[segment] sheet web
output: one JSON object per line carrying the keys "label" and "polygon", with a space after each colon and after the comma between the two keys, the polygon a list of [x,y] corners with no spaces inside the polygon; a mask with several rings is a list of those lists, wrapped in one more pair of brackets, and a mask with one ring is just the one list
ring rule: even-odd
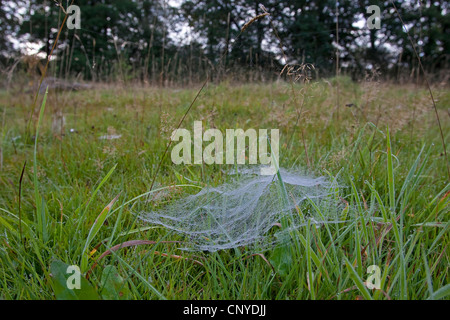
{"label": "sheet web", "polygon": [[[280,233],[287,233],[294,229],[306,225],[308,220],[317,225],[341,222],[338,215],[342,211],[335,194],[336,185],[323,177],[312,177],[301,175],[297,171],[280,168],[280,175],[286,189],[288,198],[287,205],[280,191],[281,187],[277,175],[269,176],[259,174],[259,168],[241,170],[238,174],[234,175],[230,182],[214,187],[206,187],[196,194],[175,201],[160,209],[148,212],[142,212],[137,216],[142,220],[151,224],[159,225],[179,233],[186,235],[186,245],[183,249],[199,251],[214,251],[246,246],[255,246],[261,250],[284,238]],[[288,227],[281,228],[280,222],[284,218],[289,221]],[[314,209],[312,204],[321,209],[320,213]]]}

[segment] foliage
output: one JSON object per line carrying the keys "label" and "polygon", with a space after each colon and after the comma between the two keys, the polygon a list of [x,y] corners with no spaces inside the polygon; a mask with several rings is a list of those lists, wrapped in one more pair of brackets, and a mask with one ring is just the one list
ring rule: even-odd
{"label": "foliage", "polygon": [[[341,88],[341,99],[355,104],[340,111],[340,121],[334,121],[334,88],[331,80],[293,86],[296,93],[304,92],[306,99],[301,122],[288,121],[298,107],[291,95],[291,86],[283,83],[267,85],[211,85],[203,92],[183,126],[188,129],[193,120],[203,118],[206,126],[220,128],[280,128],[280,167],[304,166],[307,171],[338,182],[332,196],[343,205],[339,209],[342,217],[358,217],[347,222],[320,226],[310,224],[293,232],[291,244],[279,250],[256,251],[247,247],[210,253],[206,252],[191,253],[179,250],[184,237],[167,229],[139,223],[135,214],[149,205],[164,206],[179,198],[196,192],[206,184],[216,186],[228,180],[222,172],[233,168],[216,165],[173,165],[169,158],[164,161],[154,189],[149,193],[150,184],[167,141],[161,136],[162,124],[158,104],[174,119],[179,119],[197,92],[190,90],[115,87],[63,94],[50,92],[40,114],[39,131],[34,145],[27,142],[23,120],[27,117],[31,96],[0,93],[0,105],[6,108],[2,139],[3,163],[0,175],[0,299],[67,299],[88,298],[66,290],[67,266],[84,264],[81,283],[91,296],[109,299],[344,299],[448,299],[448,226],[449,189],[438,132],[427,104],[429,93],[416,87],[380,84],[377,93],[368,98],[370,88],[344,79],[339,80],[347,86]],[[62,135],[51,131],[51,112],[58,106],[63,108],[67,123]],[[373,290],[366,287],[367,267],[377,265],[381,270],[381,290]],[[325,207],[304,202],[296,212],[307,217],[313,212],[321,216]],[[447,90],[437,90],[439,112],[450,98]],[[98,139],[113,130],[122,135],[118,140]],[[26,164],[20,192],[18,183],[25,160]],[[72,105],[63,107],[60,101],[71,101]]]}
{"label": "foliage", "polygon": [[[338,50],[340,69],[355,77],[374,67],[379,68],[383,73],[397,76],[401,73],[409,74],[417,65],[413,49],[394,6],[402,17],[421,56],[426,70],[433,74],[449,68],[450,46],[448,36],[450,23],[448,12],[450,8],[447,1],[390,1],[347,0],[337,2],[333,0],[321,1],[290,0],[280,1],[267,0],[264,5],[270,15],[251,24],[245,31],[241,32],[242,26],[263,11],[256,0],[215,1],[195,0],[184,0],[179,7],[172,7],[165,1],[108,1],[77,0],[76,4],[81,8],[82,30],[70,30],[64,27],[54,54],[57,59],[54,67],[56,75],[82,75],[87,79],[100,80],[104,79],[126,81],[133,79],[163,83],[171,79],[181,81],[188,76],[190,82],[207,74],[213,79],[221,79],[221,73],[210,71],[232,70],[236,71],[265,70],[266,76],[278,72],[283,51],[290,64],[311,63],[316,66],[316,74],[320,76],[335,75],[337,61],[336,56]],[[15,11],[10,1],[3,1],[0,13],[0,41],[4,57],[14,57],[15,48],[10,41],[10,37],[20,39],[23,43],[34,42],[41,44],[41,52],[48,58],[65,13],[51,1],[31,1],[28,9]],[[371,14],[366,12],[368,5],[379,5],[381,12],[381,29],[368,29],[366,25],[355,26],[365,22]],[[193,28],[189,39],[185,39],[185,24]]]}

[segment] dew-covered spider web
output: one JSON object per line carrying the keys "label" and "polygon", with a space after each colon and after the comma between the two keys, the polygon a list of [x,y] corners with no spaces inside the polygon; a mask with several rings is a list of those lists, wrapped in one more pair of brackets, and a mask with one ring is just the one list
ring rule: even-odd
{"label": "dew-covered spider web", "polygon": [[288,233],[294,229],[304,226],[309,222],[317,226],[327,223],[333,223],[342,222],[342,208],[339,203],[336,193],[338,187],[335,181],[330,181],[323,177],[314,177],[302,175],[297,171],[280,168],[280,175],[285,188],[280,182],[277,175],[260,175],[260,168],[242,169],[231,177],[231,181],[215,187],[206,187],[196,194],[174,201],[163,208],[148,212],[141,212],[138,217],[148,223],[162,226],[186,236],[186,249],[200,251],[214,251],[252,245],[262,249],[282,239],[282,233]]}

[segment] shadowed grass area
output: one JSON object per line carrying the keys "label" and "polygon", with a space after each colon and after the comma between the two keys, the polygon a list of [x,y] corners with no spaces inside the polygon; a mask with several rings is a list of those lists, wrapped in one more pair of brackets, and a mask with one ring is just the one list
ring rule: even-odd
{"label": "shadowed grass area", "polygon": [[[448,213],[449,184],[439,133],[426,89],[367,81],[359,84],[342,77],[339,81],[341,106],[336,110],[335,79],[294,86],[295,95],[286,83],[237,85],[226,83],[206,87],[181,127],[193,131],[193,121],[203,120],[203,128],[217,128],[224,132],[229,128],[278,128],[280,132],[280,167],[301,167],[310,174],[326,176],[340,183],[331,196],[342,204],[341,217],[356,217],[348,222],[318,227],[311,225],[296,230],[292,235],[294,241],[284,250],[260,250],[250,247],[211,253],[179,251],[184,237],[157,226],[147,225],[137,220],[135,213],[152,206],[162,206],[183,196],[197,192],[206,185],[218,185],[228,181],[224,171],[233,167],[225,165],[173,165],[167,153],[151,194],[149,188],[171,133],[197,93],[196,89],[164,89],[133,87],[104,87],[89,91],[66,93],[49,93],[45,107],[35,111],[36,136],[26,138],[25,129],[32,96],[0,92],[0,104],[2,116],[0,190],[0,299],[50,299],[66,297],[57,282],[65,264],[78,265],[88,281],[83,281],[81,290],[89,297],[140,299],[346,299],[419,299],[448,297],[449,234]],[[450,91],[446,88],[434,88],[444,130],[449,124],[446,107],[450,102]],[[365,283],[369,276],[366,268],[376,264],[380,269],[381,290],[368,289]],[[307,217],[311,209],[325,215],[328,208],[305,203],[298,210]],[[270,262],[289,258],[289,272],[282,272]],[[110,284],[105,271],[120,275],[121,281]],[[19,194],[19,181],[25,161],[26,165]],[[117,139],[101,139],[109,134]]]}

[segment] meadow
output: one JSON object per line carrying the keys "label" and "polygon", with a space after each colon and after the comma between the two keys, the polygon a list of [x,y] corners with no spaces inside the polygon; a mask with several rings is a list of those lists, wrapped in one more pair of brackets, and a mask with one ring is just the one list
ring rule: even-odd
{"label": "meadow", "polygon": [[[280,132],[280,168],[301,168],[304,174],[338,181],[335,195],[341,214],[355,217],[344,223],[317,226],[311,225],[296,229],[291,244],[269,250],[248,246],[228,250],[194,252],[180,250],[184,235],[140,221],[135,214],[152,206],[162,207],[208,186],[218,186],[230,178],[223,172],[234,167],[229,165],[174,165],[169,152],[163,157],[171,135],[197,95],[200,86],[164,88],[129,84],[98,85],[91,89],[72,92],[53,92],[39,95],[31,123],[33,135],[26,130],[34,95],[13,90],[0,92],[1,121],[0,206],[0,299],[325,299],[449,299],[449,175],[440,132],[428,90],[419,85],[387,83],[371,76],[358,83],[344,76],[317,81],[290,83],[282,81],[270,83],[207,83],[180,126],[191,130],[194,121],[203,121],[203,128],[218,128],[224,132],[227,128],[278,128]],[[433,90],[445,140],[448,141],[450,91],[447,84],[433,84]],[[69,265],[79,266],[82,274],[81,289],[71,290],[65,287]],[[380,290],[367,287],[368,267],[373,265],[380,267]],[[298,211],[314,210],[326,215],[327,208],[311,208],[304,202]]]}

